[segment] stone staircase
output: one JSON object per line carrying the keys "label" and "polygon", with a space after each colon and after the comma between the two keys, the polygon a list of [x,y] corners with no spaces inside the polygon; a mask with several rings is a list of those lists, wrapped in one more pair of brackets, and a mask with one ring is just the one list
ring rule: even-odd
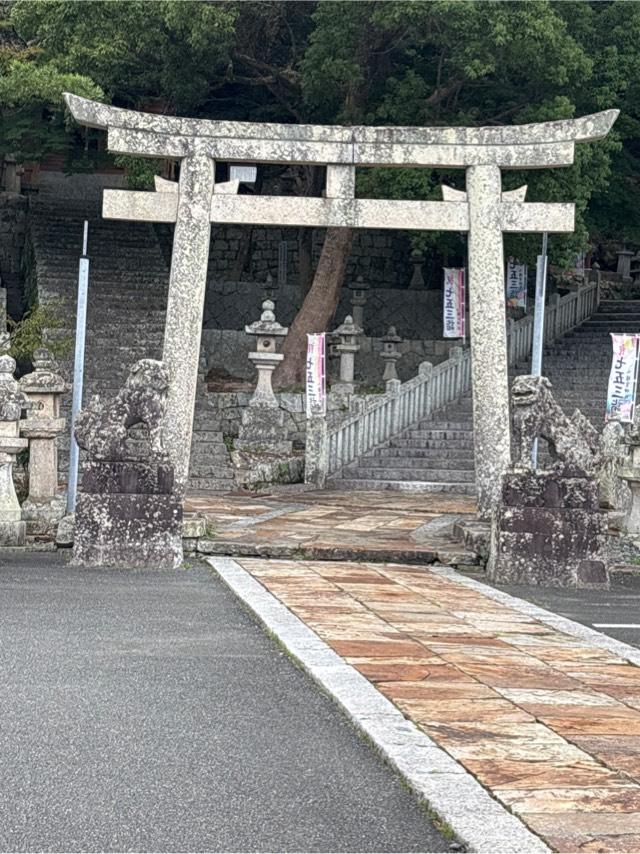
{"label": "stone staircase", "polygon": [[[432,418],[422,421],[344,469],[329,481],[333,488],[361,489],[391,489],[474,494],[475,490],[472,411],[471,393],[443,409]],[[568,415],[578,407],[599,431],[603,426],[612,350],[609,332],[640,333],[640,301],[602,301],[596,314],[546,349],[543,362],[543,373],[551,380],[555,397]],[[528,373],[530,365],[524,362],[513,367],[512,376]]]}
{"label": "stone staircase", "polygon": [[[63,321],[63,327],[47,331],[50,338],[63,338],[74,343],[78,261],[82,245],[83,221],[89,219],[89,240],[90,274],[86,339],[84,401],[88,401],[93,394],[115,395],[123,383],[131,364],[142,358],[161,359],[169,272],[152,224],[102,220],[98,195],[81,198],[64,197],[51,193],[42,193],[30,203],[30,235],[34,265],[29,286],[36,289],[39,303],[52,309]],[[189,486],[194,489],[228,490],[233,487],[233,472],[222,434],[211,427],[208,393],[201,368],[197,395]],[[60,469],[63,474],[68,470],[69,434],[60,440]],[[70,382],[73,375],[73,349],[68,356],[59,360],[63,374]],[[69,393],[63,400],[63,414],[69,417],[72,399]]]}

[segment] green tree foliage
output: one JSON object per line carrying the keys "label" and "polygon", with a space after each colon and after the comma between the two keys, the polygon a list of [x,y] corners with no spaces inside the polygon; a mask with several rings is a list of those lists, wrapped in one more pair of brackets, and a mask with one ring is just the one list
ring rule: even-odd
{"label": "green tree foliage", "polygon": [[[578,146],[573,168],[504,174],[506,190],[527,182],[529,200],[576,201],[576,234],[552,237],[554,259],[565,260],[591,242],[621,239],[640,241],[637,212],[640,201],[640,3],[618,2],[549,2],[545,0],[500,3],[483,0],[396,0],[389,2],[324,0],[320,2],[194,2],[190,0],[95,2],[16,0],[10,18],[16,37],[0,41],[0,106],[4,147],[32,157],[68,138],[59,95],[63,88],[125,106],[207,117],[262,121],[435,125],[496,125],[562,119],[616,106],[623,112],[612,133],[605,141]],[[363,170],[358,185],[360,195],[439,199],[441,183],[465,186],[460,170]],[[464,249],[459,235],[430,233],[416,236],[415,244],[445,251],[452,259]],[[509,236],[506,250],[531,260],[540,240],[536,237]],[[148,178],[146,166],[130,164],[140,184]],[[308,173],[301,182],[305,193],[317,184]]]}
{"label": "green tree foliage", "polygon": [[[504,174],[506,190],[527,183],[529,201],[576,201],[576,233],[552,239],[554,259],[565,261],[587,245],[589,229],[603,233],[618,207],[616,196],[629,196],[618,176],[622,165],[631,184],[638,174],[632,144],[621,146],[620,137],[637,138],[638,130],[628,94],[640,84],[638,33],[640,5],[635,3],[551,3],[542,0],[502,3],[411,0],[407,2],[320,3],[314,14],[316,25],[301,67],[306,102],[317,119],[374,124],[463,125],[518,124],[567,118],[611,107],[620,107],[624,113],[614,133],[601,142],[577,146],[575,165],[569,168]],[[435,170],[375,170],[360,175],[359,191],[364,195],[417,198],[438,198],[441,183],[464,187],[462,172]],[[417,236],[414,243],[424,248],[438,246],[454,256],[462,251],[459,236],[431,233]],[[506,250],[532,260],[539,238],[508,236]],[[622,214],[618,221],[638,221]],[[598,202],[588,211],[593,196]]]}

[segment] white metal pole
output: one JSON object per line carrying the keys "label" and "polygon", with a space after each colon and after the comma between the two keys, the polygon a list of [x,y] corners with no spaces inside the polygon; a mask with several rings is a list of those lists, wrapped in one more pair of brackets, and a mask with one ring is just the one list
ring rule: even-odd
{"label": "white metal pole", "polygon": [[82,256],[79,261],[77,310],[73,388],[71,422],[71,430],[67,506],[67,513],[74,513],[76,504],[79,454],[78,447],[74,434],[75,419],[82,405],[87,306],[89,271],[89,260],[87,256],[88,236],[88,221],[84,221]]}
{"label": "white metal pole", "polygon": [[[547,232],[543,233],[542,252],[537,258],[536,273],[536,291],[535,296],[533,340],[531,373],[535,376],[541,376],[542,370],[542,360],[544,345],[545,300],[546,292],[547,268],[547,251],[548,237]],[[533,469],[537,470],[538,442],[536,438],[533,445],[532,454]]]}

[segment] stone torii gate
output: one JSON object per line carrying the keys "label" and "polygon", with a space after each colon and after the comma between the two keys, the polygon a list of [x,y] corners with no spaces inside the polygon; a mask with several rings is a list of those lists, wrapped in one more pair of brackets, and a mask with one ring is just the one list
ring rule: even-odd
{"label": "stone torii gate", "polygon": [[[479,511],[486,515],[497,501],[502,475],[511,460],[502,232],[568,232],[574,229],[574,204],[524,203],[526,188],[502,193],[501,169],[550,168],[573,163],[575,142],[604,138],[618,115],[615,109],[577,119],[520,126],[477,128],[389,127],[348,127],[246,123],[175,118],[125,110],[66,94],[67,105],[79,124],[108,130],[108,148],[114,152],[181,160],[179,184],[157,183],[158,192],[105,190],[102,214],[108,218],[175,223],[163,356],[171,377],[168,399],[166,444],[176,469],[176,482],[184,490],[188,472],[210,237],[211,222],[291,226],[468,231],[468,250],[475,456]],[[327,166],[324,198],[229,195],[229,187],[214,186],[214,161],[311,164]],[[355,199],[355,168],[373,166],[466,168],[466,193],[443,188],[442,202]]]}

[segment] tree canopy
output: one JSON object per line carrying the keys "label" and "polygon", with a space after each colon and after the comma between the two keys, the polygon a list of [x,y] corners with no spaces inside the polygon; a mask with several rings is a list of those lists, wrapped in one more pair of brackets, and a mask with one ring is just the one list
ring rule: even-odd
{"label": "tree canopy", "polygon": [[[64,89],[125,106],[186,115],[259,121],[434,125],[500,125],[567,118],[611,107],[621,108],[620,118],[607,140],[578,146],[574,167],[504,175],[507,189],[527,182],[530,200],[576,201],[577,232],[552,241],[556,257],[564,259],[593,243],[610,240],[640,241],[640,113],[640,4],[619,2],[550,2],[546,0],[500,3],[477,0],[396,0],[392,3],[364,2],[193,2],[189,0],[121,0],[117,3],[16,0],[0,37],[0,98],[2,149],[32,159],[66,144],[71,151],[79,130],[65,123],[60,93]],[[460,171],[364,169],[357,179],[359,195],[437,199],[441,182],[463,187],[464,177]],[[455,254],[461,246],[458,236],[430,233],[414,238],[423,247],[443,245]],[[506,250],[531,259],[539,240],[510,236]]]}

